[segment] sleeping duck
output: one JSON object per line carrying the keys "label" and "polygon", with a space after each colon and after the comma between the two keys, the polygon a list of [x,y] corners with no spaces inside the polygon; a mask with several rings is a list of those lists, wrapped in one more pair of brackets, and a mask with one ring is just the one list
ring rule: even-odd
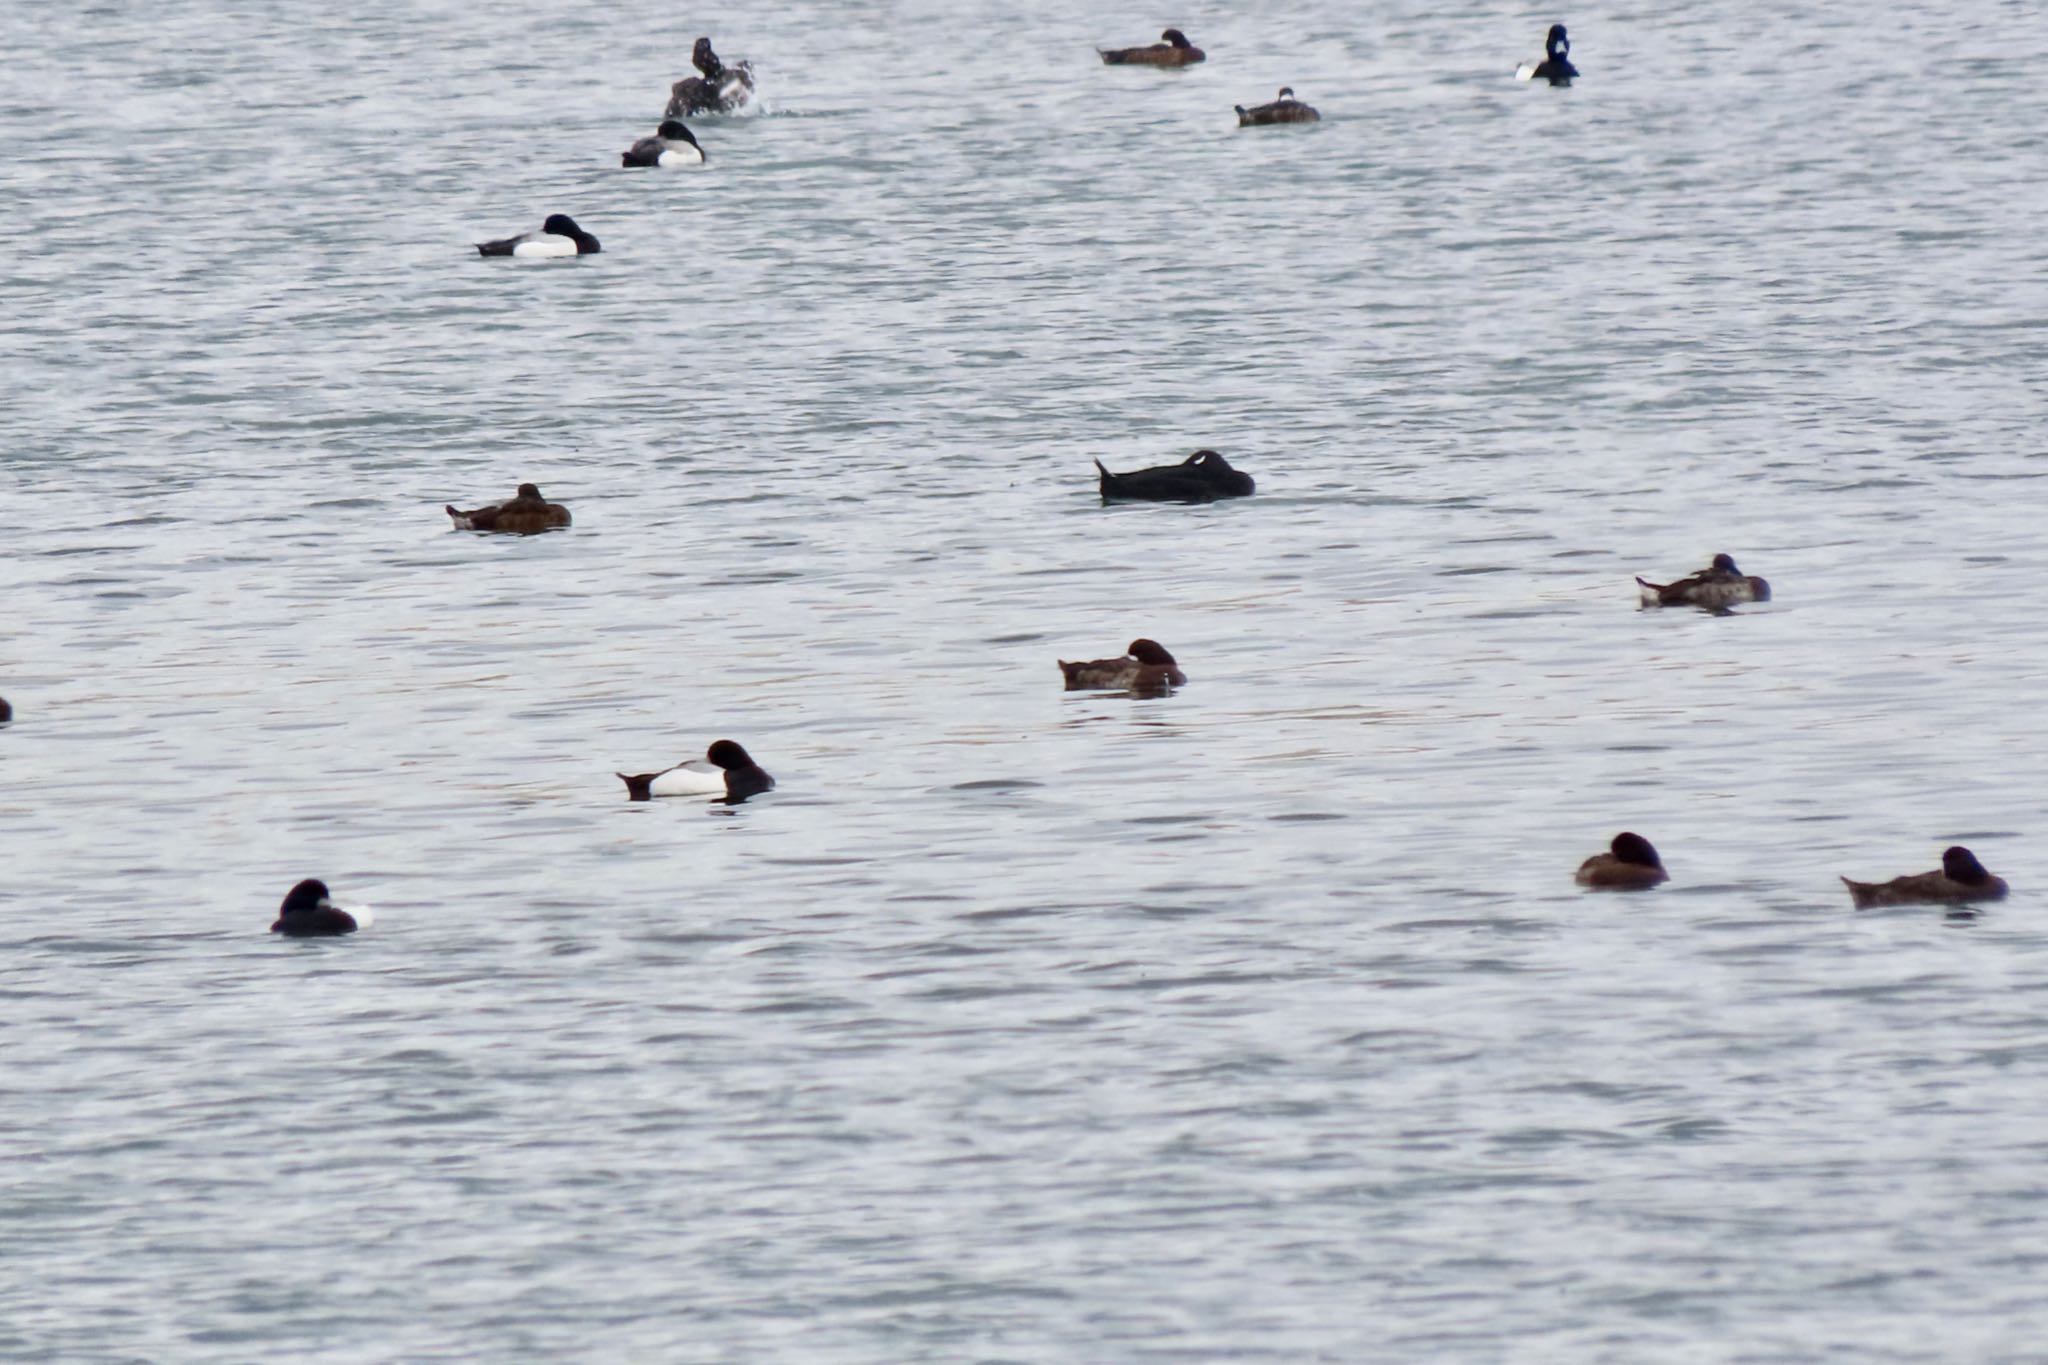
{"label": "sleeping duck", "polygon": [[722,739],[711,744],[704,760],[690,760],[667,769],[638,775],[616,774],[628,787],[630,801],[646,801],[656,797],[688,796],[715,797],[733,805],[774,787],[774,779],[756,764],[738,742]]}
{"label": "sleeping duck", "polygon": [[1142,694],[1159,695],[1187,681],[1170,652],[1153,640],[1141,638],[1130,643],[1126,657],[1079,662],[1057,661],[1064,677],[1066,690],[1103,689],[1123,689]]}
{"label": "sleeping duck", "polygon": [[655,134],[638,139],[629,149],[621,154],[623,168],[654,167],[668,169],[703,166],[706,159],[703,150],[690,130],[678,120],[668,118],[660,124]]}
{"label": "sleeping duck", "polygon": [[513,499],[496,505],[462,511],[449,504],[444,509],[453,521],[455,529],[518,534],[534,534],[571,525],[571,516],[566,506],[546,502],[536,484],[522,483]]}
{"label": "sleeping duck", "polygon": [[1524,63],[1517,71],[1517,79],[1546,81],[1553,86],[1568,86],[1579,73],[1567,58],[1570,46],[1566,28],[1563,24],[1552,24],[1545,39],[1546,58],[1541,63]]}
{"label": "sleeping duck", "polygon": [[600,253],[601,247],[598,239],[581,229],[567,214],[551,214],[539,231],[474,245],[484,257],[503,256],[522,258],[566,257]]}
{"label": "sleeping duck", "polygon": [[1900,876],[1884,883],[1862,883],[1843,877],[1856,909],[1916,904],[1952,904],[2005,898],[2010,888],[2004,879],[1991,875],[1968,848],[1954,845],[1944,851],[1941,869],[1920,874]]}
{"label": "sleeping duck", "polygon": [[1248,109],[1243,106],[1235,106],[1240,127],[1295,123],[1319,122],[1319,113],[1312,107],[1295,99],[1292,87],[1282,87],[1275,101]]}
{"label": "sleeping duck", "polygon": [[294,886],[284,899],[270,931],[292,937],[335,936],[352,933],[371,924],[373,917],[367,907],[342,908],[329,900],[329,888],[319,879],[305,879]]}
{"label": "sleeping duck", "polygon": [[748,103],[755,85],[750,63],[743,60],[727,67],[717,56],[708,37],[699,37],[694,44],[692,62],[701,75],[682,79],[674,84],[664,118],[675,119],[694,114],[734,112]]}
{"label": "sleeping duck", "polygon": [[1205,52],[1193,45],[1179,29],[1169,28],[1164,31],[1160,42],[1149,46],[1110,50],[1096,49],[1105,65],[1146,65],[1170,68],[1185,67],[1205,61]]}
{"label": "sleeping duck", "polygon": [[1177,465],[1153,467],[1121,474],[1112,473],[1097,459],[1100,493],[1103,501],[1132,500],[1204,503],[1226,498],[1249,496],[1256,490],[1253,477],[1235,469],[1216,451],[1200,449]]}
{"label": "sleeping duck", "polygon": [[1734,604],[1770,601],[1770,589],[1767,581],[1759,577],[1742,575],[1731,555],[1723,553],[1716,555],[1708,568],[1667,584],[1654,584],[1638,576],[1641,603],[1644,607],[1690,605],[1722,612]]}
{"label": "sleeping duck", "polygon": [[1588,888],[1610,890],[1646,890],[1669,879],[1655,848],[1643,836],[1624,831],[1613,838],[1609,852],[1598,854],[1584,861],[1576,873],[1577,884]]}

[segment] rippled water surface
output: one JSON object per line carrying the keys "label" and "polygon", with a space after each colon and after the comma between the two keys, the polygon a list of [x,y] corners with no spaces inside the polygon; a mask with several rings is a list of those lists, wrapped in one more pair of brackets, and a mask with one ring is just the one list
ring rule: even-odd
{"label": "rippled water surface", "polygon": [[[1624,7],[902,5],[298,5],[16,6],[0,86],[4,532],[0,758],[0,1357],[28,1361],[2038,1360],[2048,1303],[2048,938],[2041,926],[2043,572],[2048,28],[2027,4]],[[767,114],[694,121],[711,163],[696,175],[620,171],[702,32],[757,67]],[[1965,841],[2016,893],[1977,919],[1851,910],[1836,878],[1920,871]],[[1101,507],[1089,464],[1153,465],[1210,445],[1259,478],[1257,497],[1208,507]],[[781,782],[746,806],[627,802],[614,773],[661,766],[738,737]],[[1167,642],[1193,679],[1171,698],[1061,693],[1054,660],[1113,654],[1137,634]],[[1725,550],[1777,597],[1729,616],[1636,610],[1631,575],[1681,575]],[[573,530],[523,541],[452,532],[440,506],[496,501],[528,479],[574,509]],[[308,875],[379,911],[354,939],[289,942],[264,932],[286,887]],[[1643,898],[1579,893],[1571,870],[1623,827],[1655,840],[1674,880]],[[470,247],[559,210],[603,239],[603,255],[553,264],[478,260]],[[1090,45],[1147,42],[1169,21],[1212,53],[1187,74],[1101,67]],[[1237,132],[1231,112],[1287,83],[1324,112],[1319,126]],[[1557,92],[1509,77],[1566,18],[1584,80]]]}

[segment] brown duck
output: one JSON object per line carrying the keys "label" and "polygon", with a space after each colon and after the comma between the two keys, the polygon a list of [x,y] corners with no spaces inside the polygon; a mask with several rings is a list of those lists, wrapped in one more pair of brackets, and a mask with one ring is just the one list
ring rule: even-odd
{"label": "brown duck", "polygon": [[1610,851],[1590,857],[1580,865],[1576,875],[1576,883],[1587,888],[1609,890],[1645,890],[1669,879],[1655,848],[1642,836],[1627,831],[1615,836],[1610,845]]}
{"label": "brown duck", "polygon": [[530,482],[519,485],[515,498],[496,505],[463,511],[449,504],[445,509],[456,529],[523,534],[533,534],[571,525],[571,518],[567,507],[545,501],[538,487]]}
{"label": "brown duck", "polygon": [[1109,50],[1097,49],[1103,63],[1111,65],[1145,65],[1174,68],[1205,62],[1205,52],[1193,45],[1179,29],[1170,28],[1163,31],[1161,42],[1148,46]]}
{"label": "brown duck", "polygon": [[1135,693],[1158,694],[1186,683],[1186,678],[1169,652],[1155,641],[1141,637],[1130,644],[1126,657],[1079,662],[1058,661],[1067,690],[1100,689],[1124,689]]}
{"label": "brown duck", "polygon": [[1941,869],[1924,873],[1901,876],[1882,883],[1866,883],[1840,878],[1849,890],[1856,909],[1916,904],[1949,904],[2005,898],[2009,889],[2005,880],[1990,874],[1968,848],[1953,845],[1944,852]]}
{"label": "brown duck", "polygon": [[1722,612],[1734,604],[1770,601],[1770,588],[1765,579],[1742,575],[1731,556],[1724,553],[1715,556],[1709,568],[1667,584],[1655,584],[1637,576],[1642,607],[1691,605]]}
{"label": "brown duck", "polygon": [[1321,117],[1314,108],[1297,100],[1291,87],[1282,87],[1275,101],[1248,109],[1243,106],[1235,106],[1240,127],[1317,122]]}

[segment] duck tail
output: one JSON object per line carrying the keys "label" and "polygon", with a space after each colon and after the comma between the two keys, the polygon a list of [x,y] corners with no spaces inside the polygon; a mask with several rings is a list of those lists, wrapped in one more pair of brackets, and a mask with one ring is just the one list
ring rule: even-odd
{"label": "duck tail", "polygon": [[1878,887],[1874,884],[1856,882],[1844,876],[1839,878],[1849,891],[1856,908],[1866,908],[1875,903],[1875,893]]}
{"label": "duck tail", "polygon": [[629,792],[629,801],[647,801],[651,799],[651,783],[656,774],[632,775],[615,773],[626,785]]}

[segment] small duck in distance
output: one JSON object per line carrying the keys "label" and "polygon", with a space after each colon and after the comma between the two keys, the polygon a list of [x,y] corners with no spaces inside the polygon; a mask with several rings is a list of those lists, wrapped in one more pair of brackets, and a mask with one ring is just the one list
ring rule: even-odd
{"label": "small duck in distance", "polygon": [[556,213],[549,216],[539,231],[498,240],[474,244],[483,257],[505,256],[520,258],[550,258],[597,254],[602,250],[598,239],[582,230],[569,215]]}
{"label": "small duck in distance", "polygon": [[678,120],[668,119],[661,123],[655,134],[638,139],[629,149],[621,154],[622,167],[630,168],[653,167],[667,169],[703,166],[706,160],[705,153],[690,130]]}
{"label": "small duck in distance", "polygon": [[667,769],[637,775],[615,774],[627,785],[630,801],[640,802],[659,797],[714,797],[733,805],[775,787],[774,779],[756,764],[741,745],[727,738],[711,743],[703,760],[690,760]]}
{"label": "small duck in distance", "polygon": [[1125,657],[1078,662],[1058,661],[1066,690],[1124,689],[1139,695],[1162,695],[1171,689],[1186,684],[1186,678],[1171,654],[1154,640],[1140,637],[1130,643]]}
{"label": "small duck in distance", "polygon": [[701,75],[680,80],[673,85],[664,116],[668,120],[703,113],[730,113],[746,106],[754,90],[755,82],[750,63],[743,60],[728,66],[718,58],[708,37],[699,36],[693,47],[692,62]]}
{"label": "small duck in distance", "polygon": [[1668,880],[1668,876],[1655,849],[1648,840],[1633,832],[1622,832],[1612,839],[1609,852],[1595,855],[1581,863],[1575,878],[1579,886],[1603,890],[1646,890]]}
{"label": "small duck in distance", "polygon": [[11,722],[12,718],[12,707],[4,698],[0,698],[0,724]]}
{"label": "small duck in distance", "polygon": [[1545,40],[1546,59],[1539,63],[1524,63],[1516,72],[1518,79],[1547,81],[1552,87],[1569,86],[1573,78],[1580,74],[1568,59],[1570,45],[1566,28],[1562,23],[1551,25]]}
{"label": "small duck in distance", "polygon": [[523,483],[518,486],[515,497],[500,504],[463,511],[449,504],[444,509],[453,521],[455,529],[528,535],[569,526],[572,522],[569,510],[564,506],[547,502],[535,484]]}
{"label": "small duck in distance", "polygon": [[296,884],[284,898],[270,932],[292,937],[336,936],[352,933],[373,923],[373,916],[367,907],[340,908],[331,901],[328,886],[319,879],[305,879]]}
{"label": "small duck in distance", "polygon": [[2010,890],[2006,881],[1989,873],[1973,853],[1964,846],[1952,846],[1944,851],[1941,869],[1920,874],[1899,876],[1883,883],[1864,883],[1841,877],[1857,909],[1920,904],[1956,904],[2005,898]]}
{"label": "small duck in distance", "polygon": [[1168,28],[1161,34],[1161,42],[1148,46],[1106,50],[1096,49],[1103,63],[1109,65],[1145,65],[1166,68],[1178,68],[1205,62],[1205,53],[1190,42],[1184,33],[1176,28]]}
{"label": "small duck in distance", "polygon": [[1318,122],[1321,116],[1314,108],[1295,99],[1293,87],[1281,87],[1275,101],[1248,109],[1240,105],[1235,107],[1240,127]]}
{"label": "small duck in distance", "polygon": [[1252,495],[1256,483],[1250,475],[1234,468],[1216,451],[1203,448],[1176,465],[1159,466],[1118,474],[1108,470],[1099,459],[1094,462],[1099,472],[1099,490],[1103,501],[1159,501],[1200,503]]}
{"label": "small duck in distance", "polygon": [[1637,576],[1641,607],[1690,605],[1724,613],[1731,605],[1770,601],[1771,594],[1768,582],[1760,577],[1742,575],[1731,555],[1716,554],[1708,568],[1666,584],[1656,584]]}

